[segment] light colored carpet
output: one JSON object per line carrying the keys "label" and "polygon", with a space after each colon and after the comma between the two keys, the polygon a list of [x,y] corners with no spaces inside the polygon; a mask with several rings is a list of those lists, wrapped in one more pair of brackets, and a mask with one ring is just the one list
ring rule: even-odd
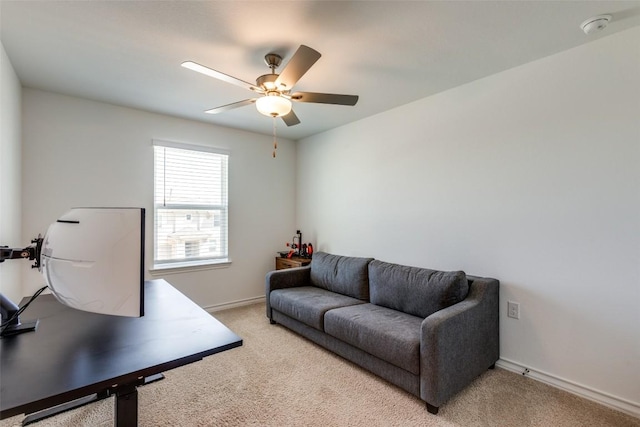
{"label": "light colored carpet", "polygon": [[[501,369],[489,370],[462,392],[441,407],[437,416],[427,413],[424,402],[306,340],[279,325],[270,325],[266,317],[264,303],[219,312],[214,315],[244,339],[242,347],[212,356],[193,364],[166,372],[164,380],[139,388],[139,426],[450,426],[591,426],[640,427],[640,420],[519,375]],[[111,398],[32,424],[36,427],[65,426],[112,426],[114,400]],[[19,416],[0,421],[0,427],[18,426],[23,417]]]}

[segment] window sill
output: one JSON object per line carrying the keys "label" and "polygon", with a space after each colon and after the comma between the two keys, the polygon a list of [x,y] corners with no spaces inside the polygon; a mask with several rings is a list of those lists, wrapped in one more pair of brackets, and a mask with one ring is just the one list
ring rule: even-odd
{"label": "window sill", "polygon": [[161,276],[169,274],[174,274],[214,269],[227,268],[232,264],[230,258],[225,260],[213,260],[197,262],[190,262],[154,265],[153,268],[149,269],[149,273],[153,276]]}

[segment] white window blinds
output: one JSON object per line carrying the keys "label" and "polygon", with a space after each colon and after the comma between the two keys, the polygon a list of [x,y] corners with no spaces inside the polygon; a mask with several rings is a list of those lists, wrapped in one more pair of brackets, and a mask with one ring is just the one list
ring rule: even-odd
{"label": "white window blinds", "polygon": [[154,141],[154,179],[155,189],[154,214],[155,218],[154,261],[155,268],[185,266],[228,261],[228,153],[204,147],[186,145],[161,141]]}

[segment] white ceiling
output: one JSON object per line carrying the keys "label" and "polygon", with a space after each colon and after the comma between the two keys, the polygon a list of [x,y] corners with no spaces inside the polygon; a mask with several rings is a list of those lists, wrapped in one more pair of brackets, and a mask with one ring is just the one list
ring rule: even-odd
{"label": "white ceiling", "polygon": [[[295,140],[327,130],[510,68],[580,45],[640,24],[640,1],[245,1],[0,1],[1,41],[23,86],[30,87],[267,134],[272,132],[272,120],[258,113],[253,104],[217,115],[203,114],[204,110],[253,97],[248,90],[179,67],[189,59],[251,83],[260,75],[270,72],[262,60],[269,51],[283,55],[285,64],[301,43],[322,52],[322,57],[300,80],[294,90],[360,95],[356,107],[296,103],[293,108],[302,123],[288,128],[279,120],[278,136]],[[605,13],[613,15],[613,20],[603,32],[586,36],[579,28],[580,23],[591,16]]]}

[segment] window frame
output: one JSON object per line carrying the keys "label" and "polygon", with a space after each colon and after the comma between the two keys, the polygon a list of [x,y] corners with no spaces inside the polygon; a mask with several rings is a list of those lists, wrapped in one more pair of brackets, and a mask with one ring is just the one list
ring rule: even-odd
{"label": "window frame", "polygon": [[[165,273],[173,271],[178,272],[187,269],[198,270],[202,269],[224,267],[231,264],[229,253],[229,165],[231,158],[230,151],[210,146],[198,145],[154,139],[152,143],[154,149],[153,174],[153,210],[154,214],[153,229],[153,266],[149,273],[160,272]],[[211,204],[157,203],[157,188],[156,151],[158,147],[170,148],[198,152],[209,153],[226,156],[221,176],[221,185],[224,189],[222,199],[222,204]],[[220,210],[226,218],[226,224],[223,228],[226,237],[216,244],[224,246],[223,256],[215,257],[207,256],[199,258],[179,258],[167,260],[158,260],[158,223],[159,213],[163,210]]]}

